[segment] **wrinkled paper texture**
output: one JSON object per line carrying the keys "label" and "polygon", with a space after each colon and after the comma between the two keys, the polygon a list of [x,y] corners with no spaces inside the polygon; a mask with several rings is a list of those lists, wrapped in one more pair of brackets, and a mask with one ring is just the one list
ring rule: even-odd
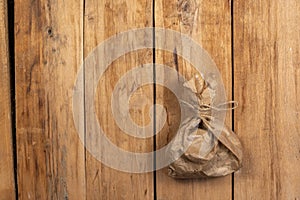
{"label": "wrinkled paper texture", "polygon": [[[211,114],[210,112],[200,112],[199,117],[191,117],[184,120],[179,129],[177,138],[176,136],[168,149],[168,156],[175,157],[181,155],[176,161],[169,165],[169,176],[176,178],[199,178],[224,176],[232,173],[236,171],[241,167],[242,159],[242,147],[240,141],[232,130],[225,125],[222,129],[220,135],[216,136],[208,127],[209,121],[205,121],[203,117]],[[205,82],[200,75],[196,75],[192,79],[183,85],[188,88],[197,95],[199,105],[192,105],[195,107],[200,107],[200,105],[211,105],[211,96],[210,94],[214,92]],[[182,147],[188,143],[191,144],[185,152]]]}

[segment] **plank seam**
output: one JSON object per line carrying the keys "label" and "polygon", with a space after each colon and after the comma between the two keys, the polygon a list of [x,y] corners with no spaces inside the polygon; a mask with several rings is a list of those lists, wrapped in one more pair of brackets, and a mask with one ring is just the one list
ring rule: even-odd
{"label": "plank seam", "polygon": [[[234,0],[231,0],[231,68],[232,86],[231,92],[232,96],[231,97],[232,101],[234,101]],[[232,190],[232,200],[234,200],[234,172],[232,175],[232,186],[231,184]],[[232,110],[232,129],[234,132],[234,110]]]}
{"label": "plank seam", "polygon": [[85,45],[85,14],[86,4],[86,0],[83,0],[83,4],[82,21],[82,50],[83,74],[83,92],[84,96],[83,100],[84,118],[84,170],[85,192],[85,199],[87,199],[87,195],[86,193],[88,185],[87,184],[87,169],[86,164],[87,160],[86,147],[86,103],[85,86],[86,88],[85,79],[85,51],[84,53]]}
{"label": "plank seam", "polygon": [[13,154],[14,175],[15,193],[15,198],[18,199],[18,185],[17,164],[17,150],[16,129],[16,103],[15,99],[16,97],[15,70],[15,51],[14,22],[14,0],[7,0],[7,4],[8,32],[8,41],[9,55],[10,77],[10,87],[11,109],[11,124],[12,132]]}
{"label": "plank seam", "polygon": [[154,192],[153,196],[154,200],[158,199],[157,198],[157,188],[156,169],[156,133],[156,105],[156,72],[155,65],[156,61],[155,46],[155,0],[153,0],[152,3],[152,19],[153,35],[152,33],[153,41],[153,82],[153,117],[153,134],[154,132],[153,143],[154,154],[153,165],[153,194]]}

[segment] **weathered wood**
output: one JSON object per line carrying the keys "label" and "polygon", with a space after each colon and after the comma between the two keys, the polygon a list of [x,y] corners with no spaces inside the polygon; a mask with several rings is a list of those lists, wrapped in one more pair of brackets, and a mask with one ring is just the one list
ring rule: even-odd
{"label": "weathered wood", "polygon": [[[154,184],[153,173],[139,174],[124,173],[103,165],[85,150],[76,133],[72,110],[72,95],[74,83],[82,60],[100,43],[111,36],[130,29],[152,26],[152,1],[136,0],[99,1],[85,0],[85,9],[82,1],[15,0],[15,28],[16,114],[17,148],[19,199],[154,199],[154,186],[157,190],[157,199],[232,199],[232,183],[231,176],[206,180],[175,180],[166,176],[166,170],[159,170],[156,174],[156,187]],[[234,199],[300,199],[300,177],[296,167],[300,165],[299,146],[300,138],[299,134],[300,66],[300,13],[300,4],[298,0],[282,1],[263,0],[257,3],[235,0],[234,9],[234,97],[239,103],[239,108],[235,111],[234,122],[236,132],[241,139],[244,149],[244,167],[234,175]],[[206,49],[220,69],[229,100],[232,94],[231,43],[231,1],[165,0],[155,2],[155,26],[176,30],[190,36]],[[147,63],[152,63],[153,55],[152,49],[145,49],[126,54],[114,61],[96,86],[98,92],[95,97],[96,113],[107,137],[120,148],[135,152],[149,152],[153,150],[153,139],[136,139],[122,132],[115,122],[111,112],[111,94],[118,80],[132,68]],[[15,199],[15,190],[13,172],[13,165],[9,68],[6,1],[0,0],[0,94],[0,128],[1,132],[0,149],[0,199]],[[180,119],[178,103],[175,96],[168,89],[156,85],[156,103],[165,105],[168,115],[167,122],[156,138],[157,149],[167,144],[178,128]],[[141,126],[151,123],[149,116],[149,109],[153,102],[153,86],[149,85],[138,89],[132,96],[129,103],[131,116],[134,121]],[[176,68],[188,79],[196,72],[188,62],[170,52],[155,50],[156,62]],[[230,113],[227,118],[227,125],[231,124]],[[87,76],[86,81],[95,78]]]}
{"label": "weathered wood", "polygon": [[298,167],[300,163],[300,138],[299,134],[300,126],[299,122],[300,78],[300,29],[299,25],[300,17],[300,2],[296,0],[285,1],[281,0],[277,1],[266,0],[257,2],[250,2],[238,0],[234,2],[234,88],[235,99],[240,102],[240,108],[236,110],[235,119],[235,129],[241,138],[244,148],[244,167],[235,175],[234,184],[234,193],[235,199],[300,199],[300,177]]}
{"label": "weathered wood", "polygon": [[[162,1],[156,1],[155,10],[155,23],[156,27],[162,27],[178,31],[191,37],[201,45],[205,49],[206,49],[216,63],[222,75],[227,95],[230,99],[232,86],[231,79],[231,2],[218,0],[208,1],[185,0],[181,1],[173,0],[164,0]],[[166,169],[157,172],[157,199],[231,199],[231,176],[220,178],[205,180],[174,180],[166,175]],[[174,95],[166,89],[159,86],[157,89],[157,103],[163,103],[166,108],[168,115],[167,123],[157,137],[157,148],[160,148],[168,143],[177,130],[179,125],[180,119],[179,112],[180,114],[179,106]],[[156,59],[157,63],[161,63],[176,68],[176,61],[173,54],[156,50]],[[178,70],[186,79],[190,79],[194,75],[195,71],[190,64],[178,57]],[[231,126],[231,118],[229,114],[226,121]]]}
{"label": "weathered wood", "polygon": [[12,135],[11,107],[10,84],[9,56],[8,41],[8,36],[7,13],[7,0],[0,0],[0,63],[0,124],[0,138],[1,136],[0,145],[0,199],[15,199],[14,171],[13,160]]}
{"label": "weathered wood", "polygon": [[76,133],[73,121],[72,108],[72,97],[74,82],[83,57],[83,1],[74,1],[70,0],[60,1],[53,1],[43,0],[39,1],[23,0],[15,0],[15,47],[16,55],[15,59],[16,79],[16,113],[18,173],[19,199],[85,199],[85,174],[84,149]]}
{"label": "weathered wood", "polygon": [[[152,26],[152,1],[137,0],[133,1],[123,0],[112,1],[106,0],[101,1],[85,0],[86,7],[85,11],[84,52],[85,57],[98,45],[106,39],[118,33],[135,28],[142,28]],[[131,152],[149,152],[153,150],[153,139],[139,139],[125,134],[117,125],[111,112],[111,95],[118,80],[127,72],[134,67],[147,63],[152,63],[152,49],[138,51],[129,53],[119,58],[112,63],[96,85],[92,86],[98,90],[95,99],[96,111],[98,118],[100,124],[107,137],[117,146]],[[87,199],[153,199],[153,173],[138,174],[124,173],[106,166],[96,159],[87,151],[86,154],[86,161]],[[138,124],[142,126],[152,123],[149,117],[149,109],[153,102],[153,86],[149,86],[143,87],[134,93],[130,100],[130,111],[132,119]],[[90,81],[99,77],[89,76],[86,68],[86,75],[85,80]],[[87,133],[93,130],[92,126],[86,125]],[[85,120],[90,120],[88,114]],[[94,147],[99,148],[100,144]],[[90,139],[88,137],[87,145]],[[92,88],[85,88],[87,90]]]}

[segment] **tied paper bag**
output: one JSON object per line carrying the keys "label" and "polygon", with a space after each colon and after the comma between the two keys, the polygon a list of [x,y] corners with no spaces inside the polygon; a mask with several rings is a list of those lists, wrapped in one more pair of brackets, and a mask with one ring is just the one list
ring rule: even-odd
{"label": "tied paper bag", "polygon": [[[219,107],[211,107],[211,101],[212,99],[210,94],[213,93],[213,89],[209,87],[199,75],[197,75],[189,81],[184,83],[184,86],[196,94],[198,101],[198,105],[194,105],[195,109],[199,109],[199,116],[197,117],[192,116],[185,119],[179,128],[178,135],[180,137],[176,137],[171,142],[167,151],[168,156],[172,158],[179,158],[169,165],[169,176],[176,178],[199,178],[224,176],[236,171],[241,167],[242,157],[242,147],[240,141],[232,130],[225,125],[212,127],[210,123],[212,116],[212,110],[218,111]],[[187,150],[183,150],[183,146],[188,145]],[[233,105],[236,102],[228,102],[227,104]],[[228,109],[234,109],[234,106]]]}

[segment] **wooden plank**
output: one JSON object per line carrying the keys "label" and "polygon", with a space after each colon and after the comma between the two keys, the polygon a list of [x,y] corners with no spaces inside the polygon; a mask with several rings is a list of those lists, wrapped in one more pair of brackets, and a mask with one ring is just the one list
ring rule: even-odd
{"label": "wooden plank", "polygon": [[[84,53],[85,57],[98,45],[106,39],[118,33],[135,28],[142,28],[152,26],[152,2],[141,0],[120,0],[112,1],[106,0],[100,1],[86,0],[84,41]],[[147,63],[152,63],[152,49],[146,49],[129,53],[115,60],[100,79],[97,85],[92,86],[97,89],[97,94],[95,100],[96,110],[99,122],[106,136],[118,147],[131,152],[148,152],[153,151],[153,138],[140,139],[125,134],[117,125],[111,111],[111,95],[118,80],[127,72],[134,67]],[[104,165],[88,152],[86,154],[86,161],[87,199],[153,199],[153,173],[137,174],[122,172]],[[130,108],[131,118],[138,124],[143,126],[151,122],[149,116],[149,109],[153,102],[153,88],[151,85],[143,87],[136,91],[130,99]],[[86,75],[85,80],[90,81],[96,78],[93,73],[90,77],[86,67]],[[89,133],[93,130],[92,126],[87,125],[86,129]],[[88,137],[87,146],[91,142]],[[90,116],[86,113],[88,121]],[[92,89],[87,86],[86,90]],[[95,146],[100,147],[100,144]]]}
{"label": "wooden plank", "polygon": [[0,199],[15,199],[14,171],[13,160],[12,137],[11,105],[10,88],[10,79],[9,60],[8,41],[7,8],[7,1],[3,0],[0,0],[0,63],[0,101],[0,135],[1,137],[0,144],[0,195],[1,193]]}
{"label": "wooden plank", "polygon": [[235,199],[300,199],[300,177],[298,168],[300,161],[300,138],[299,134],[300,126],[299,122],[300,78],[300,29],[299,25],[300,17],[300,2],[296,0],[285,1],[281,0],[277,1],[265,0],[257,2],[250,2],[239,0],[234,2],[234,56],[235,60],[234,71],[234,79],[235,99],[240,102],[241,107],[236,111],[235,120],[235,128],[241,139],[244,146],[244,167],[235,175],[234,184],[234,191]]}
{"label": "wooden plank", "polygon": [[15,47],[16,55],[15,59],[16,77],[16,113],[18,173],[19,199],[85,199],[85,182],[84,149],[76,133],[73,121],[72,108],[72,97],[75,78],[83,57],[83,1],[77,1],[67,0],[63,1],[33,0],[15,0]]}
{"label": "wooden plank", "polygon": [[[156,1],[155,10],[155,23],[156,27],[162,27],[178,31],[191,37],[201,45],[205,49],[206,49],[216,63],[222,75],[228,98],[231,97],[231,91],[232,87],[231,78],[231,2],[218,0],[208,1],[186,0],[179,1],[175,0],[164,0],[162,1]],[[157,199],[231,199],[231,176],[213,179],[201,180],[175,180],[167,176],[167,171],[164,169],[158,171],[156,176],[157,180]],[[167,123],[157,137],[157,147],[160,148],[168,143],[178,128],[180,120],[179,112],[180,114],[179,106],[174,95],[166,89],[159,86],[157,88],[157,102],[164,104],[168,114]],[[175,68],[177,61],[171,53],[156,51],[156,59],[157,63],[165,64]],[[192,65],[178,57],[178,70],[186,79],[190,79],[194,75],[195,71]],[[231,115],[228,115],[226,124],[231,125]]]}

